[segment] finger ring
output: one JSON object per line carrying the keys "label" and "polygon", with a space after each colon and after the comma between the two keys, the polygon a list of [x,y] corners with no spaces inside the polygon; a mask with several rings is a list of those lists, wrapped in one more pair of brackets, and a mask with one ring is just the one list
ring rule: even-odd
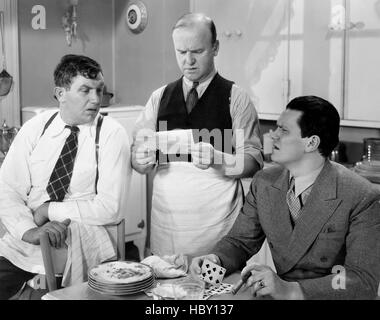
{"label": "finger ring", "polygon": [[259,286],[260,288],[264,288],[265,286],[264,281],[262,280],[259,281]]}

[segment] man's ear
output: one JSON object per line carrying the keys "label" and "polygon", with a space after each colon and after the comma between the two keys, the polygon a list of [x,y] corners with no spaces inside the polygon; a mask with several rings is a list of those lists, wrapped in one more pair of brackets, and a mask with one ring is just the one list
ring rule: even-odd
{"label": "man's ear", "polygon": [[217,56],[218,55],[219,47],[219,40],[216,40],[213,46],[214,56]]}
{"label": "man's ear", "polygon": [[54,94],[56,98],[59,102],[62,102],[63,98],[64,100],[65,92],[65,88],[61,87],[55,87],[54,90]]}
{"label": "man's ear", "polygon": [[319,136],[315,135],[312,136],[307,138],[308,140],[305,149],[306,152],[312,152],[316,150],[318,150],[318,148],[320,144],[320,140]]}

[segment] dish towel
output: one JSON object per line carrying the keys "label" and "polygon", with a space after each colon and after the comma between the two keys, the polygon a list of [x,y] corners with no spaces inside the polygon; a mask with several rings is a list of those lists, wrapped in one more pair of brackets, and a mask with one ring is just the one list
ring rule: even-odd
{"label": "dish towel", "polygon": [[141,263],[148,265],[152,268],[157,278],[174,278],[187,275],[188,267],[188,260],[186,256],[182,254],[176,254],[178,255],[165,256],[161,257],[153,255],[148,257],[141,261]]}
{"label": "dish towel", "polygon": [[72,222],[69,226],[66,242],[68,246],[68,255],[62,281],[62,286],[65,287],[80,283],[87,281],[87,273],[89,269],[99,264],[108,260],[116,259],[117,255],[115,247],[105,227],[101,226],[86,225],[78,222]]}

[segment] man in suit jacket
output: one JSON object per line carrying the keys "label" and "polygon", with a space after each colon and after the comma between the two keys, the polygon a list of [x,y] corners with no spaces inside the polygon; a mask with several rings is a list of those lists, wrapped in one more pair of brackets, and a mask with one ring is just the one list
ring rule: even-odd
{"label": "man in suit jacket", "polygon": [[[229,233],[217,243],[212,254],[194,258],[191,267],[192,273],[199,274],[201,264],[205,257],[225,267],[229,273],[243,267],[242,277],[249,276],[246,285],[252,287],[253,294],[257,296],[267,296],[277,299],[372,299],[376,297],[380,278],[380,194],[368,181],[342,166],[328,160],[328,156],[338,142],[340,117],[335,108],[326,100],[313,96],[306,96],[293,99],[279,118],[276,131],[272,133],[273,145],[272,160],[281,165],[270,168],[257,173],[253,180],[243,208]],[[265,238],[268,240],[277,274],[268,266],[255,264],[244,266],[246,261],[259,251]]]}

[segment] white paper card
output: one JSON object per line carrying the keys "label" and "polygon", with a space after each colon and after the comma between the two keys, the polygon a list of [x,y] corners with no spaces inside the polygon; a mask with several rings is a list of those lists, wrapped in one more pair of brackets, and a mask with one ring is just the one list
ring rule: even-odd
{"label": "white paper card", "polygon": [[192,130],[188,129],[189,130],[179,130],[161,131],[157,132],[157,144],[158,148],[162,153],[167,154],[187,154],[191,153],[191,147],[193,143],[193,139]]}

